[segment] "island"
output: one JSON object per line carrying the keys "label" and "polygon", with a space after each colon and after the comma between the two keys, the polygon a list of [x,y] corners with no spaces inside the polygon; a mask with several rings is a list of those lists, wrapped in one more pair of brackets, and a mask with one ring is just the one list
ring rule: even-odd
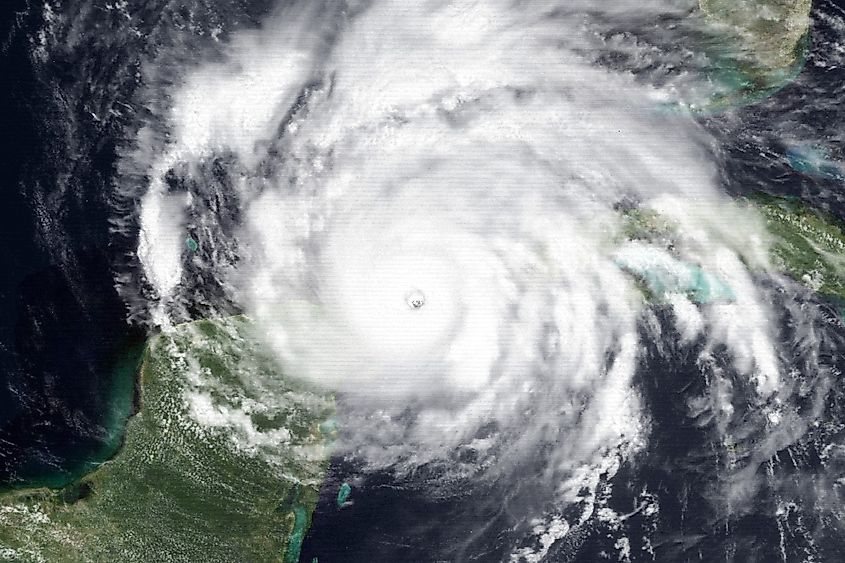
{"label": "island", "polygon": [[[229,562],[236,561],[296,563],[316,505],[336,430],[334,396],[286,375],[262,345],[250,318],[237,316],[187,323],[152,336],[147,343],[139,373],[140,406],[126,425],[123,445],[115,455],[92,472],[66,487],[14,490],[0,495],[0,560],[27,562],[150,562]],[[734,203],[755,208],[763,217],[772,238],[770,261],[776,269],[838,306],[841,315],[845,313],[845,230],[839,220],[794,198],[757,194]],[[617,265],[639,282],[646,300],[657,303],[670,293],[681,293],[697,304],[734,299],[731,290],[717,276],[672,254],[676,226],[648,208],[621,208],[623,246],[638,245],[661,254],[638,262],[633,254],[617,256]],[[338,508],[349,503],[352,487],[346,482],[336,491]]]}
{"label": "island", "polygon": [[[774,270],[793,279],[836,307],[841,316],[845,317],[845,225],[832,214],[813,207],[796,197],[780,196],[759,192],[736,200],[736,204],[753,208],[761,215],[770,236],[769,259]],[[683,262],[671,252],[677,234],[675,225],[650,208],[632,207],[621,210],[623,222],[622,235],[629,245],[643,242],[635,253],[621,252],[616,256],[616,265],[636,278],[647,300],[661,300],[665,294],[676,293],[685,294],[690,301],[700,304],[734,298],[731,289],[712,273],[702,270],[699,265]]]}

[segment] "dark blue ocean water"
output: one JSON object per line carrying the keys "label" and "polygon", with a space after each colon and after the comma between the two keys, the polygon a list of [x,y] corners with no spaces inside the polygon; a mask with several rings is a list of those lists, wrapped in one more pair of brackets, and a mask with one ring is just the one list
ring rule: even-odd
{"label": "dark blue ocean water", "polygon": [[[756,506],[740,517],[726,520],[715,508],[719,465],[705,427],[688,416],[685,399],[707,391],[692,350],[673,350],[669,343],[662,350],[650,349],[650,359],[638,374],[638,386],[654,419],[648,450],[621,469],[615,478],[611,506],[623,514],[631,511],[638,493],[644,489],[655,493],[660,505],[659,526],[638,515],[628,520],[633,560],[653,560],[642,539],[647,538],[657,561],[780,561],[783,549],[789,561],[799,561],[808,544],[800,529],[819,524],[806,516],[803,525],[797,515],[787,526],[783,548],[778,524],[771,508],[778,491],[763,487],[751,501]],[[442,497],[429,495],[425,487],[383,473],[362,477],[349,462],[336,458],[331,464],[310,532],[304,542],[301,560],[337,563],[368,561],[498,561],[509,554],[508,544],[519,538],[518,519],[508,506],[515,483],[504,483],[487,489]],[[845,193],[841,177],[810,170],[790,155],[790,139],[827,139],[827,154],[836,167],[845,161],[841,130],[845,119],[845,67],[829,63],[831,44],[842,39],[826,18],[816,16],[812,31],[812,49],[806,66],[794,81],[767,100],[716,115],[702,116],[702,124],[717,138],[724,163],[721,179],[725,190],[739,197],[761,191],[776,195],[797,196],[845,220]],[[587,562],[615,559],[615,532],[594,521],[579,529],[550,552],[549,560]],[[818,450],[824,445],[808,446],[803,466],[792,465],[786,451],[781,457],[785,460],[776,471],[780,477],[819,470]],[[358,482],[345,506],[337,507],[338,488],[345,482]],[[841,390],[831,394],[829,417],[841,417]],[[840,13],[842,2],[816,2],[817,13]],[[829,555],[837,552],[839,539],[827,538],[829,543],[813,547]]]}
{"label": "dark blue ocean water", "polygon": [[71,83],[79,78],[66,72],[67,61],[56,60],[53,67],[33,59],[30,38],[43,23],[37,10],[27,10],[28,2],[12,0],[0,7],[0,76],[4,77],[0,94],[0,314],[0,487],[35,484],[61,484],[110,454],[117,444],[114,433],[131,407],[133,370],[125,366],[138,356],[142,334],[125,323],[125,309],[113,286],[112,266],[115,254],[122,251],[109,236],[109,194],[114,161],[114,143],[79,118],[84,107],[76,106]]}
{"label": "dark blue ocean water", "polygon": [[[30,39],[44,22],[27,0],[7,0],[0,9],[0,198],[0,487],[65,483],[110,455],[118,445],[123,420],[131,407],[133,367],[145,334],[126,323],[126,308],[114,288],[113,267],[121,255],[132,250],[134,242],[112,237],[109,228],[116,148],[124,123],[101,124],[89,118],[105,93],[120,89],[138,54],[107,51],[94,42],[89,50],[56,57],[46,64],[33,59]],[[483,489],[437,497],[419,483],[398,479],[387,473],[362,476],[354,466],[338,458],[332,462],[313,524],[303,546],[302,560],[328,563],[376,561],[500,560],[519,533],[509,531],[521,521],[508,508],[514,497],[515,483],[497,483]],[[716,469],[707,455],[707,437],[677,405],[701,383],[691,355],[663,359],[656,353],[638,381],[655,415],[653,442],[647,454],[619,472],[613,502],[624,513],[643,486],[660,495],[663,527],[652,535],[659,561],[723,560],[729,542],[737,560],[770,561],[778,555],[777,527],[770,517],[752,514],[725,526],[708,507],[707,485]],[[840,147],[843,105],[818,100],[841,100],[845,68],[808,64],[796,82],[765,102],[703,120],[719,140],[727,158],[723,177],[726,189],[738,195],[762,189],[777,194],[798,195],[845,218],[845,194],[840,181],[790,167],[785,133],[828,136],[832,160],[845,158]],[[605,528],[593,523],[552,556],[554,560],[594,561],[611,548]],[[814,57],[825,58],[825,45],[839,33],[817,18],[813,32]],[[338,488],[347,481],[354,484],[348,505],[337,507]],[[649,522],[633,519],[631,531],[645,533]],[[836,3],[818,2],[817,9],[838,10]],[[770,491],[762,491],[756,501],[765,506]],[[813,471],[812,458],[805,467],[785,470]]]}

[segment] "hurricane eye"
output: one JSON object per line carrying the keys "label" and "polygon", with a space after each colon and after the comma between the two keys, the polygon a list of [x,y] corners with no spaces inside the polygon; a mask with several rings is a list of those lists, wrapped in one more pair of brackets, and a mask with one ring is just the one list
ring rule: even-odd
{"label": "hurricane eye", "polygon": [[409,308],[413,310],[417,310],[421,308],[425,305],[425,295],[421,291],[417,290],[413,290],[406,295],[405,299],[407,304]]}

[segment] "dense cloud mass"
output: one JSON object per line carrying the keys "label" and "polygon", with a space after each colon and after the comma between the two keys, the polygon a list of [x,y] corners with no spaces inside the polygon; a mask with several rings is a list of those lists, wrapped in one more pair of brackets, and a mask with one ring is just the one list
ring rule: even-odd
{"label": "dense cloud mass", "polygon": [[[447,481],[496,478],[531,460],[542,460],[536,477],[555,503],[582,503],[589,517],[591,490],[648,443],[650,416],[634,383],[649,344],[664,338],[697,351],[697,365],[714,381],[707,409],[722,432],[769,432],[731,479],[737,496],[749,489],[756,465],[795,437],[777,425],[795,422],[789,373],[793,362],[816,362],[815,316],[778,298],[791,284],[769,270],[766,233],[753,211],[733,203],[719,188],[719,153],[681,104],[708,88],[684,72],[658,85],[624,70],[597,64],[591,48],[596,30],[648,18],[681,18],[692,5],[658,0],[644,2],[376,1],[368,2],[301,2],[282,6],[256,30],[236,33],[220,57],[186,70],[159,122],[141,130],[128,162],[147,171],[138,254],[147,281],[149,318],[164,328],[185,318],[194,277],[217,280],[225,300],[252,317],[286,371],[337,392],[343,400],[341,449],[371,467],[406,472],[433,465]],[[801,350],[782,354],[777,320],[788,315]],[[613,47],[638,61],[646,51],[642,41],[623,34]],[[736,422],[734,393],[740,393],[753,412]],[[203,257],[190,257],[184,242],[190,232],[204,249]],[[651,49],[654,64],[673,64],[680,55]],[[670,314],[671,326],[660,326],[652,310],[655,303]],[[560,520],[540,532],[566,534]]]}

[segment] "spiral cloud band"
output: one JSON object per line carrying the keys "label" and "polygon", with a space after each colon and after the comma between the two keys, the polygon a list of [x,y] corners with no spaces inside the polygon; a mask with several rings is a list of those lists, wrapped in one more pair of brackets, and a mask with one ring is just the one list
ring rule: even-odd
{"label": "spiral cloud band", "polygon": [[[638,85],[630,75],[599,68],[578,53],[590,40],[587,16],[624,23],[631,8],[653,15],[672,14],[689,7],[668,2],[598,2],[589,10],[578,2],[517,3],[503,0],[435,2],[368,1],[280,8],[260,30],[234,35],[223,60],[198,66],[175,91],[169,119],[172,134],[149,161],[151,184],[143,200],[139,256],[155,295],[153,316],[167,326],[167,303],[177,298],[184,279],[182,241],[190,195],[167,191],[165,175],[180,163],[196,166],[213,155],[227,154],[242,217],[233,235],[239,258],[216,273],[236,303],[254,319],[288,373],[311,380],[346,397],[345,437],[338,443],[373,466],[403,470],[438,463],[452,475],[498,475],[540,450],[545,451],[543,475],[560,497],[573,501],[648,440],[648,415],[633,384],[650,333],[649,300],[660,300],[672,311],[678,342],[703,341],[702,358],[724,346],[734,369],[763,404],[776,402],[784,369],[774,344],[773,313],[755,272],[766,272],[766,236],[757,217],[719,193],[716,162],[706,134],[684,113],[666,110],[673,88]],[[632,217],[655,216],[668,227],[662,236],[630,236]],[[455,451],[473,451],[473,463],[455,462]]]}

